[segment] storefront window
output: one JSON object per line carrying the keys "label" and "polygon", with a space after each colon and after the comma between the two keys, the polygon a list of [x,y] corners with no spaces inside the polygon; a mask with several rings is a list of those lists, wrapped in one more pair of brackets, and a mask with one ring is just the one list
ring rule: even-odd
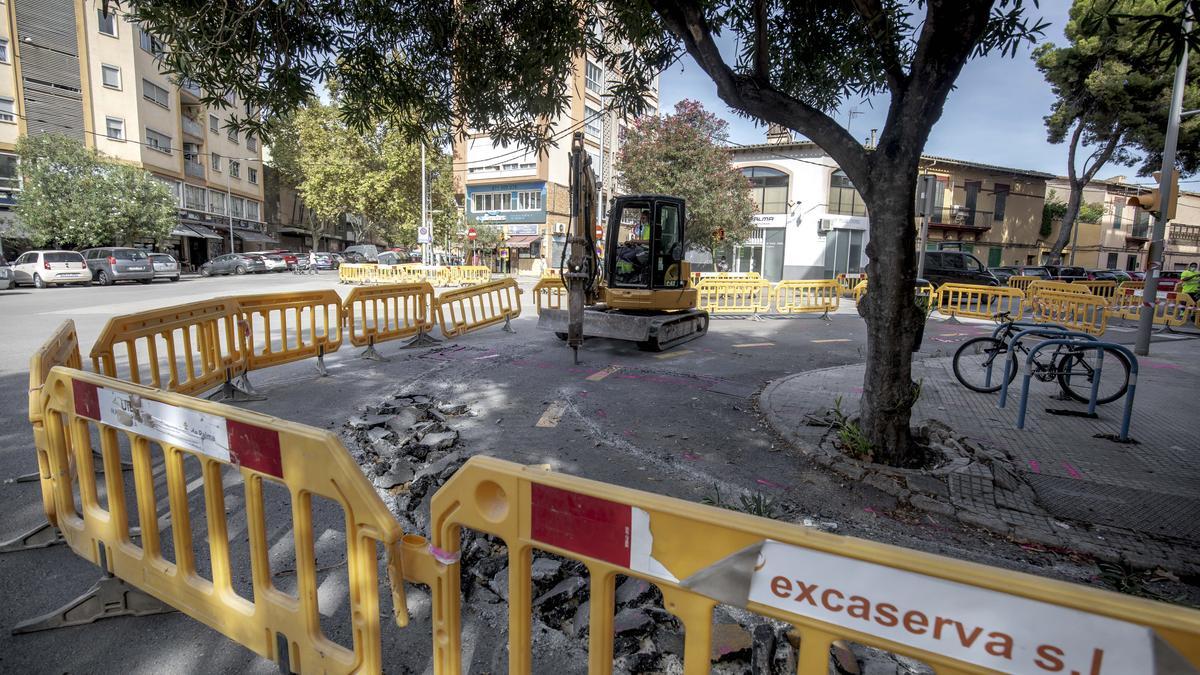
{"label": "storefront window", "polygon": [[742,169],[742,173],[748,178],[751,186],[751,196],[759,214],[776,214],[787,213],[788,207],[789,175],[776,169],[764,167],[747,167]]}
{"label": "storefront window", "polygon": [[839,170],[834,172],[831,176],[827,213],[834,214],[856,216],[866,216],[866,208],[861,196],[845,173]]}

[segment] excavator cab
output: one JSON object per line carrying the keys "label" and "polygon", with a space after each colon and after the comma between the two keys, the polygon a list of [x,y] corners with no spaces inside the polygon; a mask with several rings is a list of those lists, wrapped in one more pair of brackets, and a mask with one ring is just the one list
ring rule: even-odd
{"label": "excavator cab", "polygon": [[681,198],[659,195],[625,195],[615,199],[610,211],[606,240],[604,305],[618,309],[676,310],[695,307],[695,291],[688,288],[689,265],[684,261],[686,206]]}

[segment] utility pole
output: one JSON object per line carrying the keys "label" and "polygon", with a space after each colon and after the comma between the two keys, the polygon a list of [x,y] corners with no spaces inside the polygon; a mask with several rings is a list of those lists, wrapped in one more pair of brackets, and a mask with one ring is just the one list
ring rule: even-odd
{"label": "utility pole", "polygon": [[[1185,39],[1180,62],[1176,70],[1164,146],[1159,188],[1160,201],[1159,212],[1155,219],[1149,253],[1150,264],[1146,276],[1140,319],[1134,350],[1138,356],[1148,355],[1160,274],[1164,258],[1164,244],[1168,207],[1176,197],[1172,192],[1175,188],[1174,174],[1176,153],[1189,54],[1188,45]],[[1183,2],[1184,15],[1183,32],[1185,36],[1190,34],[1193,22],[1188,13],[1191,3]]]}
{"label": "utility pole", "polygon": [[[426,194],[426,155],[424,143],[422,141],[421,146],[421,228],[428,225]],[[422,265],[430,265],[429,257],[430,259],[429,243],[425,242],[421,244],[422,248]]]}

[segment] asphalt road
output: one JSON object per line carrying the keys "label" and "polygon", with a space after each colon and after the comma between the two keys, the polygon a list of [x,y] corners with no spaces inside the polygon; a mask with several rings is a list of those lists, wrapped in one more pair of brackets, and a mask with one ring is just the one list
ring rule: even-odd
{"label": "asphalt road", "polygon": [[[814,315],[758,320],[715,318],[706,337],[661,354],[646,353],[612,340],[588,340],[579,366],[572,364],[570,350],[552,334],[537,330],[530,295],[511,335],[493,327],[427,349],[401,350],[396,342],[380,346],[388,363],[360,360],[350,344],[328,358],[329,377],[320,378],[308,361],[252,373],[255,386],[270,398],[244,406],[317,427],[337,429],[358,409],[402,391],[469,405],[473,413],[456,427],[469,454],[486,454],[695,501],[758,495],[773,500],[778,517],[838,524],[835,531],[1066,579],[1084,580],[1094,571],[1071,560],[1048,557],[932,517],[897,511],[894,500],[866,485],[843,485],[771,434],[755,409],[755,396],[767,382],[786,374],[862,361],[865,350],[865,328],[850,302],[828,322]],[[29,355],[63,319],[75,320],[86,362],[88,349],[110,316],[224,295],[333,287],[348,293],[329,272],[314,277],[279,274],[102,287],[0,291],[0,396],[0,478],[27,473],[36,469],[26,405]],[[32,672],[272,672],[274,666],[181,613],[110,621],[26,636],[0,635],[0,670]],[[62,546],[0,556],[0,628],[50,610],[89,589],[98,570]],[[332,568],[319,579],[323,629],[340,643],[349,640],[344,568],[336,569],[343,536],[336,513],[317,513],[317,565]],[[385,656],[393,672],[426,672],[429,643],[428,602],[418,593],[409,596],[414,623],[402,631],[384,621]],[[36,483],[0,484],[0,508],[5,514],[0,539],[15,535],[43,521]],[[286,575],[294,554],[286,528],[287,503],[268,504],[272,571],[280,588],[294,588],[294,575]],[[945,355],[986,327],[932,320],[920,357]],[[249,572],[244,548],[234,547],[235,584],[245,587]],[[203,519],[194,512],[198,556],[203,557]],[[1131,343],[1133,331],[1114,331],[1109,337]],[[244,539],[242,528],[231,525],[231,539]],[[390,616],[387,594],[382,592],[384,617]],[[537,426],[544,417],[555,424]]]}

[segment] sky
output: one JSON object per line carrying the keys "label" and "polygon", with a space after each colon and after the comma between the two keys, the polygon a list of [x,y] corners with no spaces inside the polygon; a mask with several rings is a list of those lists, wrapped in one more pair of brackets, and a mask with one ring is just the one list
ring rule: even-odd
{"label": "sky", "polygon": [[[1019,49],[1015,57],[989,56],[968,61],[957,81],[957,88],[950,93],[941,118],[934,127],[925,149],[925,154],[1066,175],[1067,144],[1053,145],[1047,142],[1043,117],[1048,114],[1054,99],[1049,86],[1035,66],[1031,56],[1033,45],[1026,44]],[[718,98],[715,85],[690,57],[686,55],[660,77],[660,107],[663,113],[672,111],[676,101],[694,98],[729,122],[731,141],[744,144],[765,142],[766,129],[737,114]],[[885,99],[873,107],[868,102],[845,105],[833,116],[845,127],[850,110],[856,111],[849,128],[854,137],[866,140],[872,128],[882,129],[886,114]],[[1042,0],[1032,11],[1049,23],[1041,40],[1063,45],[1066,41],[1063,33],[1070,4],[1070,0]],[[1123,174],[1133,178],[1136,169],[1110,165],[1100,170],[1100,178]],[[728,54],[732,45],[728,42],[721,47]]]}

